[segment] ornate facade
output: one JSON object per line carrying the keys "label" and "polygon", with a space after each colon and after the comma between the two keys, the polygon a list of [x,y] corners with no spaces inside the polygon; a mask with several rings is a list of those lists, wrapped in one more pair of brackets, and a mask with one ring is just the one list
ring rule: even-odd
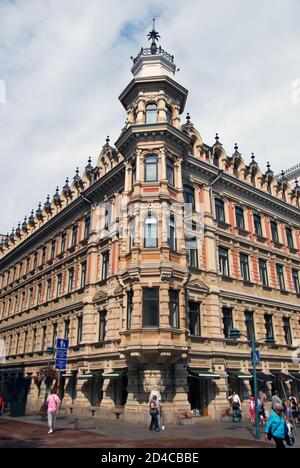
{"label": "ornate facade", "polygon": [[[107,138],[94,168],[90,159],[82,176],[77,169],[74,179],[59,190],[0,243],[0,335],[5,344],[6,358],[0,368],[0,384],[7,401],[26,398],[28,411],[39,409],[45,395],[45,383],[37,384],[36,375],[54,358],[46,351],[55,346],[56,337],[69,339],[68,366],[62,377],[60,390],[65,408],[75,414],[140,421],[146,421],[149,395],[153,387],[161,391],[163,408],[167,422],[175,422],[179,413],[192,410],[213,418],[219,418],[228,406],[228,393],[235,389],[246,403],[252,388],[251,348],[248,340],[254,332],[259,345],[258,385],[269,397],[276,387],[283,395],[293,393],[299,398],[300,369],[297,352],[300,335],[300,209],[300,188],[289,183],[284,176],[276,179],[269,164],[266,173],[260,169],[253,154],[248,165],[236,145],[232,156],[227,154],[217,135],[212,145],[204,143],[190,116],[182,123],[188,92],[175,79],[176,69],[174,58],[157,45],[157,32],[150,32],[151,48],[142,50],[133,61],[133,79],[121,94],[120,100],[127,114],[127,123],[114,147]],[[229,339],[230,328],[239,328],[245,336],[236,342]],[[272,336],[275,345],[266,344],[266,338]]]}

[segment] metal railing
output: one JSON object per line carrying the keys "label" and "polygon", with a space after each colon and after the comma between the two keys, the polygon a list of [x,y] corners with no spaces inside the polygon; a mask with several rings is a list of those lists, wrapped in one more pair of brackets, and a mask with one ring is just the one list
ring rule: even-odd
{"label": "metal railing", "polygon": [[158,47],[156,53],[153,53],[153,49],[151,48],[144,48],[142,47],[139,53],[136,58],[133,59],[133,63],[135,64],[141,56],[155,55],[159,55],[165,58],[169,61],[173,63],[174,63],[174,56],[170,54],[163,49],[161,47]]}

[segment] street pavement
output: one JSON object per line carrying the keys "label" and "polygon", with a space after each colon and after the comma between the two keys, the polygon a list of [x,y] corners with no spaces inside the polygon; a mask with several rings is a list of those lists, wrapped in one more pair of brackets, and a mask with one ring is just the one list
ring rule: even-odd
{"label": "street pavement", "polygon": [[[263,437],[261,441],[256,441],[254,427],[247,423],[234,424],[230,422],[226,423],[206,422],[184,426],[168,426],[165,430],[158,433],[150,432],[147,427],[126,423],[119,421],[114,422],[101,420],[95,420],[95,429],[75,430],[75,418],[59,417],[57,423],[57,429],[54,434],[48,435],[47,423],[41,421],[39,416],[27,416],[23,418],[11,418],[1,416],[0,421],[0,448],[103,448],[170,448],[174,449],[187,448],[273,448],[274,444],[264,442]],[[300,436],[299,443],[295,446],[300,447]]]}

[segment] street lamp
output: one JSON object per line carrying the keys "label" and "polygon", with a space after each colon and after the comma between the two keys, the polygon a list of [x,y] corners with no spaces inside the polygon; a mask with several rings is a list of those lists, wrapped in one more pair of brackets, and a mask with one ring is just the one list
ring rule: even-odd
{"label": "street lamp", "polygon": [[[255,420],[256,440],[260,440],[259,416],[258,413],[258,401],[257,380],[256,357],[256,351],[257,343],[264,341],[265,343],[270,345],[274,345],[275,343],[274,337],[269,336],[265,339],[257,340],[256,341],[254,331],[251,338],[252,354],[253,376],[254,397],[255,399]],[[234,328],[230,330],[229,337],[233,340],[238,340],[242,336],[246,337],[248,341],[249,340],[248,336],[242,333],[241,333],[239,329]]]}

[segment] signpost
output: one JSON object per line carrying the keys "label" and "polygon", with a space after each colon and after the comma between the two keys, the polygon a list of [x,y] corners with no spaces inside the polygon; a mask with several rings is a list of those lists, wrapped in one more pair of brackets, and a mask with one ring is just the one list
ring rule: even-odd
{"label": "signpost", "polygon": [[57,339],[56,342],[56,369],[59,373],[57,389],[57,393],[59,394],[60,392],[61,376],[61,372],[66,370],[67,364],[67,356],[69,345],[69,341],[65,339]]}

